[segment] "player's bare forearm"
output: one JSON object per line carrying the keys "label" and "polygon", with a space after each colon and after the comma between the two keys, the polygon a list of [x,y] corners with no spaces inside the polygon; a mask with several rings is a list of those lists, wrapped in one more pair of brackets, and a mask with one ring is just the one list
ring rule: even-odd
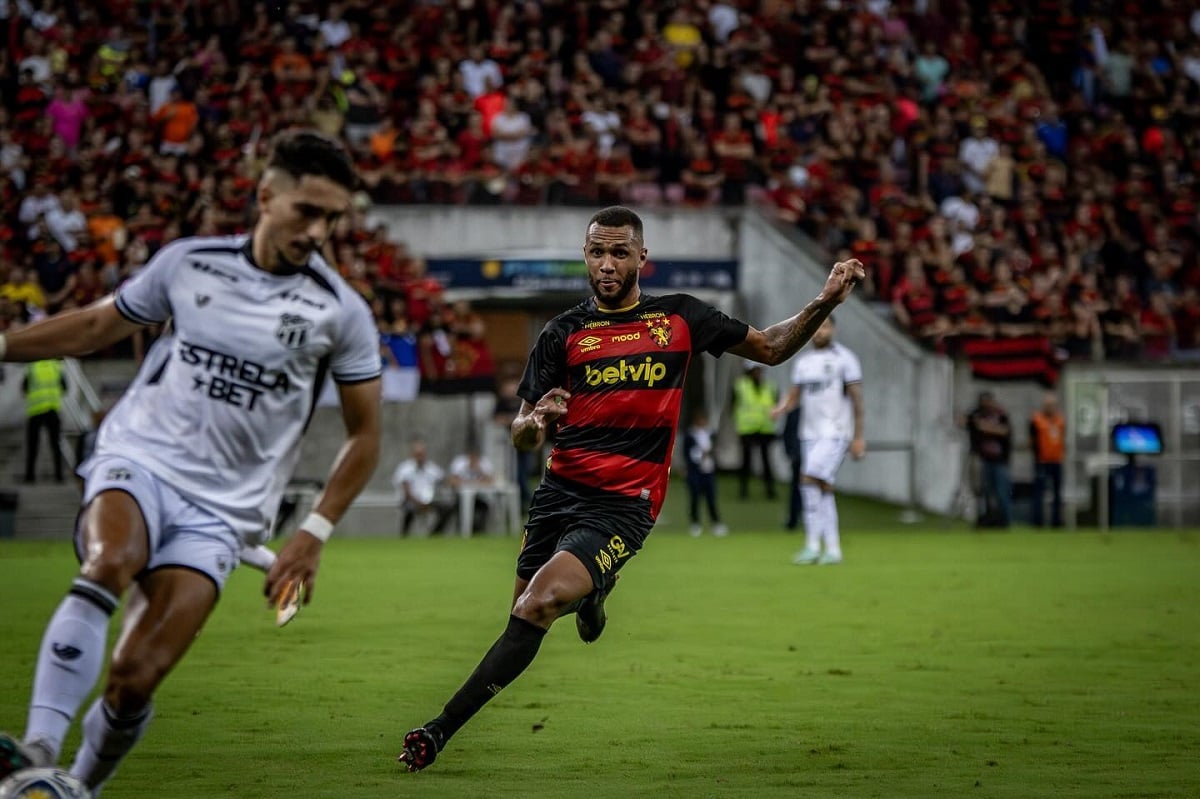
{"label": "player's bare forearm", "polygon": [[520,409],[510,428],[512,441],[517,450],[526,451],[538,448],[544,443],[546,431],[549,424],[567,413],[567,403],[570,398],[570,393],[560,388],[551,388],[534,406],[524,400]]}
{"label": "player's bare forearm", "polygon": [[332,522],[336,523],[369,481],[378,463],[380,450],[379,435],[361,434],[347,438],[340,449],[329,474],[326,485],[314,506],[314,510]]}
{"label": "player's bare forearm", "polygon": [[792,386],[787,393],[780,401],[772,411],[772,418],[778,418],[790,412],[799,405],[799,401],[800,391],[798,386]]}
{"label": "player's bare forearm", "polygon": [[853,434],[853,439],[860,439],[864,438],[864,420],[865,416],[864,407],[864,402],[862,392],[862,387],[860,383],[853,383],[846,386],[847,395],[851,401],[853,416],[853,423],[854,427]]}
{"label": "player's bare forearm", "polygon": [[120,314],[110,296],[84,308],[62,313],[5,335],[3,360],[13,362],[28,362],[53,358],[83,356],[105,348],[125,338],[141,327]]}
{"label": "player's bare forearm", "polygon": [[752,328],[744,341],[729,350],[733,354],[773,366],[787,361],[809,341],[815,332],[836,307],[837,303],[819,295],[796,315],[760,331]]}
{"label": "player's bare forearm", "polygon": [[522,451],[532,450],[540,447],[545,441],[545,424],[533,410],[528,414],[522,413],[515,418],[511,426],[511,439],[515,448]]}
{"label": "player's bare forearm", "polygon": [[314,510],[335,524],[369,481],[377,466],[380,452],[381,425],[380,420],[381,380],[375,379],[365,382],[339,386],[339,396],[347,436],[335,459],[327,480],[326,486],[316,502]]}
{"label": "player's bare forearm", "polygon": [[797,315],[762,330],[750,329],[745,340],[728,351],[733,354],[773,366],[785,362],[810,340],[812,336],[838,305],[848,298],[855,286],[865,278],[865,271],[861,263],[855,259],[835,264],[821,292]]}
{"label": "player's bare forearm", "polygon": [[836,307],[835,303],[828,301],[822,295],[812,301],[798,314],[789,319],[771,326],[763,331],[770,359],[766,363],[776,365],[787,361],[808,342],[816,331]]}

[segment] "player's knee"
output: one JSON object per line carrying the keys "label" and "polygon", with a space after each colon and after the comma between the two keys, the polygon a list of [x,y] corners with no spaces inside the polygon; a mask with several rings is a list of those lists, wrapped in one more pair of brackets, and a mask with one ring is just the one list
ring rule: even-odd
{"label": "player's knee", "polygon": [[124,594],[131,584],[136,572],[141,568],[130,563],[128,558],[122,553],[103,548],[92,548],[87,551],[79,572],[86,579],[102,586],[118,597]]}
{"label": "player's knee", "polygon": [[805,474],[802,478],[802,487],[808,487],[821,493],[828,493],[833,490],[833,486],[827,482],[815,477]]}
{"label": "player's knee", "polygon": [[550,585],[528,588],[518,599],[513,610],[513,614],[539,626],[546,626],[559,616],[562,610],[578,597],[568,597],[562,586]]}
{"label": "player's knee", "polygon": [[105,697],[111,708],[121,717],[135,715],[148,706],[156,689],[169,669],[169,665],[163,659],[144,653],[122,653],[114,656],[111,664],[105,693]]}

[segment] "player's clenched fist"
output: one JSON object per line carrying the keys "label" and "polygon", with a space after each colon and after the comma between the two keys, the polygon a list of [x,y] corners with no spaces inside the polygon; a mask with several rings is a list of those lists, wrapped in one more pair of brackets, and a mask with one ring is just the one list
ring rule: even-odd
{"label": "player's clenched fist", "polygon": [[554,421],[567,413],[567,401],[570,397],[570,393],[563,389],[555,387],[549,390],[538,402],[535,408],[536,413],[547,423]]}
{"label": "player's clenched fist", "polygon": [[841,303],[850,295],[856,285],[865,279],[866,275],[865,270],[861,262],[856,259],[845,261],[837,262],[832,269],[825,285],[823,294],[834,302]]}

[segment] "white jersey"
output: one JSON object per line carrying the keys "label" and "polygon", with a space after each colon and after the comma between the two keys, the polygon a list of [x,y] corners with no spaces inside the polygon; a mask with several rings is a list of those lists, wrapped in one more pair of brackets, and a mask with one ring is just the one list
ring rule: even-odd
{"label": "white jersey", "polygon": [[127,319],[144,324],[168,323],[129,388],[101,425],[94,457],[121,456],[143,465],[179,493],[228,523],[249,544],[265,540],[299,455],[300,443],[327,372],[340,384],[378,379],[382,369],[377,332],[368,304],[317,254],[295,274],[275,275],[253,265],[248,236],[180,239],[166,246],[116,292],[115,306]]}
{"label": "white jersey", "polygon": [[830,438],[849,439],[853,436],[853,408],[845,386],[863,381],[861,366],[856,354],[835,341],[827,348],[810,348],[802,350],[795,359],[792,370],[792,383],[799,387],[802,401],[800,437],[803,441]]}
{"label": "white jersey", "polygon": [[409,487],[409,492],[413,500],[419,503],[427,504],[433,502],[436,495],[438,485],[444,479],[445,475],[441,467],[427,459],[424,464],[418,464],[415,459],[409,458],[399,464],[392,478],[392,483],[398,493],[403,497],[403,487],[406,482]]}

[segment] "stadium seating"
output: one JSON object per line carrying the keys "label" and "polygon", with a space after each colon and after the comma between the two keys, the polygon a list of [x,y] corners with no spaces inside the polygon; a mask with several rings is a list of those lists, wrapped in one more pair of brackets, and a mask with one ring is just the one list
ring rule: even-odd
{"label": "stadium seating", "polygon": [[[145,5],[109,0],[88,4],[10,5],[0,138],[5,271],[0,288],[0,328],[34,308],[56,310],[81,305],[108,291],[174,236],[244,230],[253,215],[252,188],[271,133],[290,125],[307,124],[345,137],[364,177],[365,203],[770,204],[784,223],[797,225],[835,256],[859,256],[871,269],[870,292],[929,346],[956,354],[982,340],[1036,337],[1056,364],[1071,358],[1183,358],[1198,349],[1200,220],[1193,177],[1200,164],[1200,11],[1188,18],[1177,3],[1128,14],[1109,2],[1096,17],[1077,15],[1069,4],[1013,0],[993,5],[876,0],[837,3],[695,2],[410,3],[166,4],[145,20]],[[339,231],[332,255],[354,285],[374,301],[388,334],[425,334],[432,318],[456,323],[413,253],[353,219]],[[418,348],[423,378],[436,385],[439,366],[428,346]]]}

